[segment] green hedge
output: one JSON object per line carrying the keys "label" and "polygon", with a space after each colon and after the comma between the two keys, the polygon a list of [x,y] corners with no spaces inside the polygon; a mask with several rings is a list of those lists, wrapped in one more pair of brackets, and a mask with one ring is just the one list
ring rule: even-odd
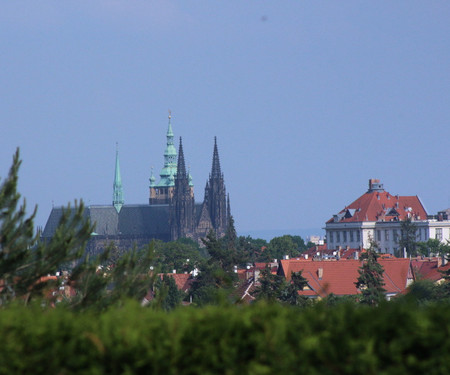
{"label": "green hedge", "polygon": [[387,303],[376,309],[343,304],[330,308],[320,304],[303,310],[273,305],[210,307],[201,309],[182,308],[170,313],[142,308],[135,303],[128,303],[124,307],[111,309],[99,316],[92,313],[75,313],[62,309],[42,311],[38,308],[9,307],[0,311],[0,374],[179,374],[360,374],[450,374],[450,322],[448,305],[436,305],[418,308],[399,303]]}

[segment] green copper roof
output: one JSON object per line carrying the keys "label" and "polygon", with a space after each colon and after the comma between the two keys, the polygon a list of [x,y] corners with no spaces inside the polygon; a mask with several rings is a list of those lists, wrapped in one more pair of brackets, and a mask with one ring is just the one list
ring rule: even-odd
{"label": "green copper roof", "polygon": [[116,145],[116,153],[115,174],[113,186],[113,204],[117,212],[119,213],[124,203],[123,192],[120,170],[119,160],[118,145]]}
{"label": "green copper roof", "polygon": [[169,114],[169,120],[167,134],[166,133],[167,143],[166,148],[164,154],[164,166],[160,173],[160,181],[152,186],[156,187],[167,187],[174,186],[174,176],[177,171],[177,153],[176,149],[174,145],[174,135],[172,130],[171,121],[171,117]]}

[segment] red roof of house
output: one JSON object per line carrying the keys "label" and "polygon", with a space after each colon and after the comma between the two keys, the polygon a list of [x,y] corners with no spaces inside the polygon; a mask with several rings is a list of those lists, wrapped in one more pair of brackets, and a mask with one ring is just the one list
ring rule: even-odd
{"label": "red roof of house", "polygon": [[436,260],[432,260],[428,261],[427,260],[421,261],[419,260],[413,261],[413,266],[418,274],[421,278],[436,281],[443,279],[442,272],[446,271],[450,269],[450,262],[443,266],[439,266],[439,262],[436,258]]}
{"label": "red roof of house", "polygon": [[[170,273],[166,273],[165,275],[169,276],[173,278],[176,284],[178,289],[185,292],[189,289],[192,283],[192,279],[190,279],[191,274],[182,274]],[[160,274],[161,280],[164,274],[162,274]]]}
{"label": "red roof of house", "polygon": [[[338,295],[352,295],[360,293],[355,286],[359,273],[358,271],[361,266],[361,261],[357,260],[323,261],[297,260],[281,260],[281,273],[290,281],[291,273],[302,271],[302,276],[308,280],[308,284],[313,292],[306,290],[299,294],[325,296],[331,293]],[[384,287],[387,294],[396,294],[401,292],[406,289],[408,279],[413,278],[409,259],[379,259],[379,263],[384,267]]]}
{"label": "red roof of house", "polygon": [[416,275],[420,278],[422,278],[427,279],[429,274],[435,269],[437,269],[438,265],[438,259],[436,258],[427,258],[425,259],[413,259],[412,262],[412,266],[414,270]]}
{"label": "red roof of house", "polygon": [[410,217],[415,220],[426,220],[427,214],[420,200],[417,196],[394,196],[387,192],[383,191],[372,191],[364,194],[347,206],[326,223],[341,222],[385,221],[399,221],[404,220]]}

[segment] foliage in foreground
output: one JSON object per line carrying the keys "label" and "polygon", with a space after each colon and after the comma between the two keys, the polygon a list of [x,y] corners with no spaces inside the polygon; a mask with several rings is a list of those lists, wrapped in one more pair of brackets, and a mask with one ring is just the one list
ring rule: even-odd
{"label": "foliage in foreground", "polygon": [[91,312],[77,313],[64,309],[42,310],[38,307],[11,306],[0,313],[0,333],[3,343],[0,352],[0,373],[67,374],[83,373],[98,374],[150,373],[163,374],[262,374],[285,373],[308,374],[450,374],[450,342],[448,338],[450,332],[449,305],[442,304],[418,308],[402,303],[386,303],[374,308],[344,304],[330,308],[321,303],[307,309],[290,308],[285,306],[260,304],[246,307],[226,306],[208,307],[200,309],[181,308],[169,313],[142,308],[135,302],[97,314]]}

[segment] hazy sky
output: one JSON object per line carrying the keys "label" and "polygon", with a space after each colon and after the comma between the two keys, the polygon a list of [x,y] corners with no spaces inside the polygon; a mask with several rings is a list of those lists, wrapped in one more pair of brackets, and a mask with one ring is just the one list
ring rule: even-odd
{"label": "hazy sky", "polygon": [[214,136],[217,136],[222,168],[238,232],[255,229],[319,228],[334,214],[366,191],[369,178],[379,178],[391,194],[419,195],[429,214],[450,207],[449,139],[450,133],[450,1],[270,1],[152,0],[18,1],[5,0],[0,3],[0,176],[6,176],[16,147],[20,146],[23,163],[18,187],[30,208],[38,204],[37,225],[44,225],[52,207],[81,198],[88,204],[111,204],[114,172],[115,143],[119,142],[121,169],[126,203],[148,203],[148,180],[152,165],[157,176],[163,164],[168,109],[172,109],[172,125],[176,137],[182,136],[186,164],[191,166],[197,201],[203,200],[204,187],[210,171]]}

